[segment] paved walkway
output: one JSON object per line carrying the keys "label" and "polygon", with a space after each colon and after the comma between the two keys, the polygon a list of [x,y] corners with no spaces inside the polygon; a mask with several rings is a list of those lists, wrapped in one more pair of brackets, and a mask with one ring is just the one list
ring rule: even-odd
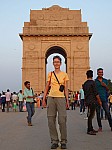
{"label": "paved walkway", "polygon": [[[4,113],[0,112],[0,150],[50,150],[50,139],[48,130],[46,113],[46,109],[36,109],[36,112],[34,117],[33,118],[33,125],[35,125],[31,127],[27,126],[26,121],[26,117],[27,113],[25,112],[14,112]],[[67,111],[68,115],[68,120],[67,124],[68,128],[68,150],[112,150],[112,133],[109,128],[107,120],[102,120],[103,126],[103,132],[99,133],[95,136],[87,135],[86,132],[86,124],[87,120],[84,120],[85,115],[80,115],[79,112],[79,108],[76,108],[78,109],[74,111],[70,110]],[[97,123],[95,118],[94,120],[94,126],[96,130],[97,128]]]}

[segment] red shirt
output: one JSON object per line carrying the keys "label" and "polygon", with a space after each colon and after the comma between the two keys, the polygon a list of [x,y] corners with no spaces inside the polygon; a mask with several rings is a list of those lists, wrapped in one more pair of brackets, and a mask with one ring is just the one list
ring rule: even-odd
{"label": "red shirt", "polygon": [[79,93],[75,94],[75,100],[78,100],[78,94]]}

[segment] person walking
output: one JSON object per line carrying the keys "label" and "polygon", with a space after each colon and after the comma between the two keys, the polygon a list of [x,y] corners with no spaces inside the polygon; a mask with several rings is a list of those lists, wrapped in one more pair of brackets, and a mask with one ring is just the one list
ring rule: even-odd
{"label": "person walking", "polygon": [[39,94],[38,93],[37,100],[37,108],[40,108],[41,101],[40,103],[41,99],[41,95]]}
{"label": "person walking", "polygon": [[13,92],[12,97],[12,99],[13,111],[15,111],[16,113],[17,109],[18,101],[18,97],[16,93],[17,92]]}
{"label": "person walking", "polygon": [[74,97],[75,103],[75,107],[78,107],[78,91],[75,91]]}
{"label": "person walking", "polygon": [[71,109],[71,110],[75,110],[75,103],[74,96],[74,92],[72,90],[70,97]]}
{"label": "person walking", "polygon": [[1,98],[1,102],[2,112],[5,112],[5,108],[6,100],[5,92],[2,92]]}
{"label": "person walking", "polygon": [[111,111],[112,113],[112,92],[110,92],[110,94],[108,98],[109,100],[109,111]]}
{"label": "person walking", "polygon": [[27,118],[28,126],[32,126],[32,116],[33,116],[35,111],[34,108],[34,100],[35,96],[34,95],[33,90],[34,89],[30,88],[30,82],[29,81],[25,81],[24,83],[25,87],[24,92],[24,96],[26,99],[26,106],[28,114]]}
{"label": "person walking", "polygon": [[5,92],[6,100],[7,108],[7,112],[9,112],[10,102],[11,98],[11,94],[9,89],[8,88],[6,94]]}
{"label": "person walking", "polygon": [[[112,120],[110,112],[108,107],[107,98],[107,93],[109,90],[107,84],[108,86],[108,82],[107,79],[103,78],[103,70],[104,69],[101,68],[97,69],[97,78],[95,79],[96,87],[100,97],[102,103],[102,107],[105,112],[106,115],[109,123],[109,125],[111,129],[112,132]],[[97,116],[97,120],[99,128],[99,131],[102,131],[102,126],[100,114],[101,107],[99,106],[97,106],[96,110],[97,114],[96,112]]]}
{"label": "person walking", "polygon": [[23,102],[23,111],[26,112],[26,99],[24,97]]}
{"label": "person walking", "polygon": [[92,70],[88,70],[86,73],[87,77],[87,81],[84,83],[83,87],[85,98],[85,103],[88,108],[88,123],[87,134],[92,135],[96,135],[96,133],[99,132],[93,129],[92,120],[94,118],[96,106],[97,102],[101,107],[101,102],[100,98],[96,89],[95,83],[92,78],[93,78],[93,72]]}
{"label": "person walking", "polygon": [[57,111],[58,113],[58,121],[61,137],[61,149],[66,149],[67,137],[67,130],[66,123],[67,119],[66,108],[69,108],[68,91],[68,77],[67,73],[63,72],[60,69],[60,65],[61,67],[62,62],[61,58],[58,56],[54,56],[53,59],[54,71],[49,73],[48,75],[46,87],[44,93],[43,102],[42,104],[44,108],[46,105],[46,97],[49,90],[49,86],[51,86],[50,91],[48,95],[47,104],[47,112],[48,124],[51,140],[52,146],[51,144],[51,149],[56,149],[59,145],[58,146],[59,141],[58,134],[56,127],[56,121]]}
{"label": "person walking", "polygon": [[[0,92],[0,109],[1,107],[1,96],[2,94]],[[3,94],[3,91],[2,92]]]}
{"label": "person walking", "polygon": [[22,90],[20,90],[18,94],[19,107],[19,111],[22,112],[23,110],[23,97]]}
{"label": "person walking", "polygon": [[82,87],[79,92],[80,94],[80,114],[83,115],[81,114],[85,113],[85,106],[84,101],[84,97],[83,84]]}

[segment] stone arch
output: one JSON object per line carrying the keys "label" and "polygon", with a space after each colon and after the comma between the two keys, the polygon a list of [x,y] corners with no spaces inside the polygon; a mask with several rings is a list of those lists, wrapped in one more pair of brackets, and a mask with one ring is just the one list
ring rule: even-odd
{"label": "stone arch", "polygon": [[[47,60],[49,56],[55,53],[61,54],[65,59],[66,70],[67,72],[67,55],[66,50],[59,46],[55,46],[57,45],[53,46],[52,46],[47,49],[45,55],[45,80],[46,78],[47,73],[46,75],[46,73],[47,69],[46,71],[47,67],[46,69],[47,65],[46,67],[47,63]],[[46,83],[46,80],[45,81]]]}
{"label": "stone arch", "polygon": [[[85,76],[86,71],[90,68],[89,59],[89,41],[93,33],[89,33],[89,28],[87,24],[87,22],[82,22],[82,19],[81,10],[72,10],[72,11],[67,8],[63,8],[59,6],[55,5],[56,6],[52,6],[49,8],[44,8],[41,10],[30,10],[30,22],[24,22],[23,33],[19,34],[21,38],[23,41],[23,48],[22,69],[22,84],[24,89],[24,81],[28,79],[29,80],[31,81],[34,91],[38,93],[42,91],[45,87],[45,83],[46,79],[45,77],[46,65],[46,61],[49,55],[53,54],[55,52],[63,55],[65,59],[66,66],[66,70],[68,74],[69,78],[69,81],[68,88],[74,91],[78,91],[80,88],[82,84],[86,79],[86,74]],[[31,42],[35,47],[30,46],[28,50],[28,47]]]}
{"label": "stone arch", "polygon": [[52,46],[48,48],[45,54],[45,62],[47,65],[47,59],[50,55],[54,53],[58,53],[62,55],[65,59],[65,63],[67,66],[67,55],[66,50],[59,46]]}

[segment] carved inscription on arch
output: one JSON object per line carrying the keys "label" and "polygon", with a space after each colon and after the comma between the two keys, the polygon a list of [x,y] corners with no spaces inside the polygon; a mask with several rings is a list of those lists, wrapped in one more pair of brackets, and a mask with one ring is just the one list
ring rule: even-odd
{"label": "carved inscription on arch", "polygon": [[27,51],[25,54],[26,59],[27,58],[31,58],[38,57],[38,51]]}

